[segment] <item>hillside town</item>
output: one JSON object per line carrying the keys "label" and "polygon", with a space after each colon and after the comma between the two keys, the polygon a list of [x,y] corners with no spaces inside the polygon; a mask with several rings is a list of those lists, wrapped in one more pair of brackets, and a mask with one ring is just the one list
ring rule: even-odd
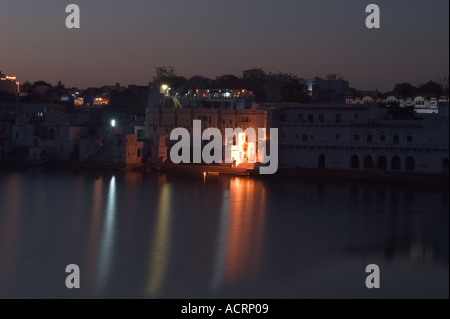
{"label": "hillside town", "polygon": [[[130,85],[124,87],[119,84],[83,89],[67,88],[60,82],[55,86],[43,81],[21,83],[14,75],[0,74],[0,163],[19,165],[65,165],[77,167],[132,168],[144,165],[170,165],[170,149],[176,142],[169,139],[171,131],[180,127],[192,132],[193,120],[201,120],[202,129],[217,128],[223,132],[227,128],[278,128],[279,167],[304,169],[349,171],[392,171],[434,174],[448,174],[449,159],[449,107],[448,84],[431,81],[417,87],[404,83],[399,84],[390,92],[356,90],[338,74],[330,74],[325,78],[304,79],[288,74],[268,74],[258,68],[244,71],[242,77],[227,75],[212,80],[199,76],[188,79],[176,76],[170,67],[157,68],[155,79],[146,86]],[[233,163],[227,166],[248,169],[253,167],[248,158],[248,141],[237,137]]]}

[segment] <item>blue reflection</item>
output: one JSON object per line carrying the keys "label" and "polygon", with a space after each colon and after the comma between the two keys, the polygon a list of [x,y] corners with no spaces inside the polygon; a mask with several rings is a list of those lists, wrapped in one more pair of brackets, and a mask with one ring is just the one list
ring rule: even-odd
{"label": "blue reflection", "polygon": [[97,289],[97,293],[100,293],[104,291],[105,285],[111,271],[112,265],[114,241],[114,236],[116,217],[116,185],[115,176],[113,176],[110,181],[107,200],[107,204],[106,208],[101,242],[99,256]]}

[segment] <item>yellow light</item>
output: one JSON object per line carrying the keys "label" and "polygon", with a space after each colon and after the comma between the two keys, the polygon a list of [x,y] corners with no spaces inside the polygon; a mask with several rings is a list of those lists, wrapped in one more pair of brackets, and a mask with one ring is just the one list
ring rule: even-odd
{"label": "yellow light", "polygon": [[162,85],[162,89],[165,90],[169,89],[168,88],[168,85]]}

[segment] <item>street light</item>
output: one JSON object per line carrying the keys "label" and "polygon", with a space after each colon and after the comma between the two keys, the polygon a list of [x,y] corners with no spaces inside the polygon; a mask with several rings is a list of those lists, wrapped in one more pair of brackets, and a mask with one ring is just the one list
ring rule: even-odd
{"label": "street light", "polygon": [[111,127],[115,127],[116,125],[116,121],[117,120],[113,119],[111,121]]}

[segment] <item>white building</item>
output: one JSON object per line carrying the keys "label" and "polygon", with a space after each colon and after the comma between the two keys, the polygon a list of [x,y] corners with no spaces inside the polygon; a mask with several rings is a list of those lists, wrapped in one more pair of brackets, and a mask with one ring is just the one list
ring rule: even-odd
{"label": "white building", "polygon": [[413,171],[423,173],[437,173],[448,172],[449,142],[449,120],[436,115],[427,115],[424,120],[404,121],[389,120],[386,114],[386,110],[377,106],[365,104],[355,105],[297,105],[283,105],[279,110],[279,158],[281,166],[309,168],[334,169],[352,169]]}

